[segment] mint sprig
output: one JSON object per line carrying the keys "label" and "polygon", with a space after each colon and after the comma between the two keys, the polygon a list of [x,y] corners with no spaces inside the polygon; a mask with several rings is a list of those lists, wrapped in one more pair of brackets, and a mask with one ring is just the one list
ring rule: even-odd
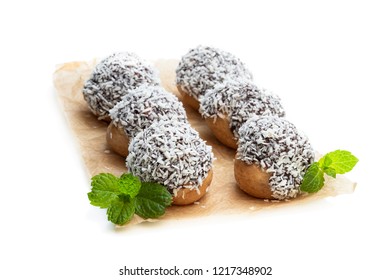
{"label": "mint sprig", "polygon": [[123,225],[130,221],[135,214],[145,219],[150,218],[157,218],[161,216],[165,213],[165,209],[172,203],[172,197],[166,188],[156,183],[143,182],[137,177],[129,173],[122,174],[119,178],[109,173],[101,173],[91,178],[92,191],[88,193],[88,197],[92,205],[102,208],[107,208],[107,216],[108,220],[117,225]]}
{"label": "mint sprig", "polygon": [[345,150],[337,150],[332,152],[328,153],[324,156],[317,162],[315,162],[309,166],[303,178],[300,188],[301,191],[310,193],[314,193],[319,191],[323,187],[324,183],[324,174],[335,178],[337,174],[343,174],[352,170],[359,160],[350,152]]}
{"label": "mint sprig", "polygon": [[128,197],[122,197],[122,199],[120,199],[113,201],[107,210],[107,214],[108,220],[115,224],[119,225],[123,225],[125,224],[133,218],[135,211],[135,205],[134,200],[128,199]]}

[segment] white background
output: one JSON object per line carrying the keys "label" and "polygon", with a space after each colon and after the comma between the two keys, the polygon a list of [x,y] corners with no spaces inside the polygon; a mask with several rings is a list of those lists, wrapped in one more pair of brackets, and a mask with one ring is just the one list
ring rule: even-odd
{"label": "white background", "polygon": [[[237,1],[69,1],[14,1],[0,4],[0,82],[1,145],[0,256],[0,279],[126,279],[118,275],[118,270],[124,266],[200,268],[211,269],[215,266],[273,266],[273,275],[266,279],[389,279],[389,212],[388,147],[390,76],[390,10],[385,1]],[[103,211],[89,205],[87,195],[89,184],[77,144],[67,124],[55,95],[52,79],[56,64],[105,56],[115,51],[132,51],[147,59],[179,57],[198,44],[211,45],[232,52],[249,65],[259,85],[272,90],[282,98],[289,119],[308,135],[316,150],[323,153],[341,148],[351,150],[361,160],[347,178],[359,183],[354,194],[321,200],[304,206],[267,210],[250,217],[238,216],[211,217],[206,219],[148,224],[117,230],[107,222]],[[182,277],[165,279],[245,279],[245,277]]]}

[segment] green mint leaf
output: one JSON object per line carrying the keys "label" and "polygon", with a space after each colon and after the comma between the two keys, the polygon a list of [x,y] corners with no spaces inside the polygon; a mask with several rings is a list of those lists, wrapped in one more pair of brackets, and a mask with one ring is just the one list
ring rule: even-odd
{"label": "green mint leaf", "polygon": [[323,186],[324,184],[324,172],[320,169],[319,164],[318,162],[314,162],[308,169],[304,175],[302,183],[300,187],[301,191],[312,193],[319,191]]}
{"label": "green mint leaf", "polygon": [[324,168],[329,167],[332,162],[331,158],[324,156],[323,157],[322,156],[318,162],[320,169],[326,169]]}
{"label": "green mint leaf", "polygon": [[102,208],[106,208],[110,206],[112,201],[118,198],[119,193],[118,178],[111,174],[106,173],[102,173],[92,177],[92,183],[91,181],[92,190],[88,193],[88,197],[92,205],[97,206]]}
{"label": "green mint leaf", "polygon": [[119,225],[123,225],[125,224],[133,218],[135,211],[135,206],[134,199],[132,199],[128,196],[124,195],[121,195],[118,200],[113,201],[111,205],[108,207],[107,212],[107,216],[108,220],[115,224]]}
{"label": "green mint leaf", "polygon": [[129,173],[125,173],[124,175],[123,173],[119,180],[119,190],[123,193],[129,195],[130,195],[131,198],[134,198],[138,193],[141,187],[141,182],[139,178]]}
{"label": "green mint leaf", "polygon": [[172,201],[172,195],[168,192],[166,188],[156,183],[145,182],[147,183],[142,183],[141,189],[140,189],[138,194],[135,199],[135,208],[136,214],[140,216],[145,219],[150,218],[157,218],[161,216],[165,213],[165,209],[170,205]]}
{"label": "green mint leaf", "polygon": [[323,170],[326,174],[334,178],[336,178],[336,174],[337,174],[334,168],[330,167],[325,167]]}
{"label": "green mint leaf", "polygon": [[358,160],[351,152],[343,150],[336,150],[325,155],[324,157],[324,161],[325,167],[329,167],[333,169],[334,169],[337,174],[343,174],[347,172],[351,171],[358,161]]}

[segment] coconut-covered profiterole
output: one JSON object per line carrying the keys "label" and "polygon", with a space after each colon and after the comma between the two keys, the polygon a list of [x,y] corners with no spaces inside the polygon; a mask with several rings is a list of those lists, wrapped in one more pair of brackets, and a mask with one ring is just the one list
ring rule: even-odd
{"label": "coconut-covered profiterole", "polygon": [[183,102],[188,104],[193,108],[197,110],[199,107],[199,99],[205,94],[206,90],[212,88],[217,84],[222,83],[226,78],[235,79],[247,79],[252,80],[252,75],[243,63],[236,57],[230,53],[215,48],[204,46],[199,46],[191,50],[182,57],[176,70],[176,82],[178,90],[183,97]]}
{"label": "coconut-covered profiterole", "polygon": [[129,172],[140,177],[142,181],[155,182],[162,184],[173,194],[173,204],[178,205],[183,205],[190,204],[198,200],[205,195],[212,180],[212,167],[213,155],[211,147],[207,145],[199,136],[198,132],[193,129],[189,124],[174,120],[155,122],[136,136],[131,142],[129,148],[129,153],[126,162]]}
{"label": "coconut-covered profiterole", "polygon": [[176,121],[187,123],[186,113],[182,104],[177,97],[158,86],[143,85],[134,90],[129,90],[127,95],[110,110],[110,117],[112,121],[107,129],[106,140],[111,149],[123,157],[127,157],[129,142],[141,131],[150,126],[153,122],[163,120],[178,120]]}
{"label": "coconut-covered profiterole", "polygon": [[237,149],[238,132],[239,128],[250,118],[256,115],[260,116],[271,115],[275,115],[281,117],[285,117],[285,112],[278,96],[274,95],[270,91],[259,88],[250,81],[240,80],[242,81],[226,80],[224,83],[216,85],[214,88],[207,90],[205,96],[201,98],[199,111],[205,119],[207,124],[213,132],[217,139],[225,145],[233,149]]}
{"label": "coconut-covered profiterole", "polygon": [[83,92],[84,98],[88,104],[90,111],[100,119],[110,121],[109,110],[113,108],[121,99],[129,89],[135,89],[141,85],[145,84],[156,85],[160,83],[157,72],[149,63],[132,53],[121,52],[119,53],[115,53],[107,57],[97,64],[88,80],[84,84]]}
{"label": "coconut-covered profiterole", "polygon": [[304,174],[308,167],[314,160],[314,152],[307,137],[298,131],[294,125],[285,119],[274,116],[255,116],[248,120],[239,130],[239,136],[238,147],[234,167],[235,176],[238,186],[245,192],[251,195],[259,198],[285,200],[296,197],[299,193],[299,188]]}

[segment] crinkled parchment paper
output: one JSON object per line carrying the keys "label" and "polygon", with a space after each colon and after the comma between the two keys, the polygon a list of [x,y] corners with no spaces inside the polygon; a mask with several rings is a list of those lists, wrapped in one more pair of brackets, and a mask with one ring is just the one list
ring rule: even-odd
{"label": "crinkled parchment paper", "polygon": [[[216,159],[214,163],[214,177],[208,193],[198,203],[187,206],[172,206],[168,208],[166,214],[160,219],[178,219],[205,216],[218,213],[240,213],[244,214],[256,212],[268,207],[282,207],[288,205],[305,203],[331,196],[352,193],[357,185],[341,175],[337,179],[329,178],[322,190],[316,194],[302,196],[287,202],[275,202],[265,201],[248,196],[237,187],[234,179],[233,162],[235,151],[222,145],[212,134],[198,113],[190,107],[186,107],[187,115],[192,126],[199,132],[201,137],[212,147]],[[82,95],[83,82],[88,78],[97,60],[88,62],[76,62],[66,63],[58,66],[54,74],[54,82],[59,99],[70,127],[78,141],[82,155],[90,177],[101,172],[108,172],[119,175],[126,171],[125,159],[110,151],[106,144],[105,137],[107,123],[99,120],[89,111]],[[154,63],[159,70],[162,83],[165,89],[181,98],[175,86],[175,71],[178,61],[174,60],[159,60]],[[144,220],[140,219],[133,219],[132,224],[138,223]]]}

